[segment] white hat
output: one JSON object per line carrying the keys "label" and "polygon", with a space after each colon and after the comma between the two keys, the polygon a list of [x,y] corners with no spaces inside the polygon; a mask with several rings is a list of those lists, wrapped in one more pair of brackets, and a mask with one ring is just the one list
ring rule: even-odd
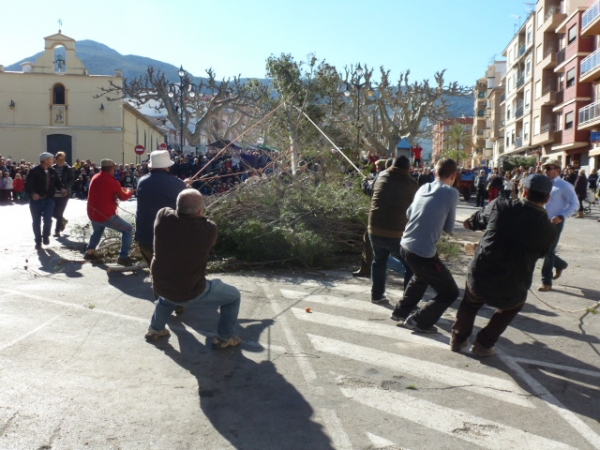
{"label": "white hat", "polygon": [[170,167],[175,163],[170,159],[170,155],[168,150],[155,150],[150,155],[150,161],[147,168],[154,169],[162,169]]}

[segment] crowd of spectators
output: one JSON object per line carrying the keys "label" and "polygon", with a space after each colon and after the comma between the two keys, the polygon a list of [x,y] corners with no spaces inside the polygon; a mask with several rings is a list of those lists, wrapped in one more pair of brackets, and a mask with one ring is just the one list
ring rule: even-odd
{"label": "crowd of spectators", "polygon": [[[212,195],[225,192],[241,183],[257,180],[273,171],[272,160],[278,156],[266,150],[254,149],[242,149],[236,146],[235,148],[228,148],[216,158],[221,149],[210,148],[204,155],[198,152],[182,155],[179,151],[171,150],[171,159],[175,162],[171,168],[171,174],[183,180],[197,176],[193,186],[204,195]],[[36,165],[23,159],[17,162],[0,155],[0,202],[26,201],[25,180],[29,171]],[[89,159],[83,160],[77,159],[71,167],[75,180],[72,187],[72,198],[87,199],[89,186],[91,178],[100,171],[99,164]],[[149,172],[148,164],[149,158],[139,163],[120,164],[115,172],[115,177],[123,187],[136,189],[139,179]]]}

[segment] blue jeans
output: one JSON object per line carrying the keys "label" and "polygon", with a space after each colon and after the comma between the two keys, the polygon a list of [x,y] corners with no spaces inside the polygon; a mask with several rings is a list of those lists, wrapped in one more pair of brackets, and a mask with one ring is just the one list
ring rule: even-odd
{"label": "blue jeans", "polygon": [[553,275],[553,269],[564,270],[568,264],[556,254],[556,249],[559,242],[560,236],[564,227],[564,221],[555,225],[557,232],[556,240],[552,244],[549,252],[544,259],[544,260],[541,272],[542,276],[542,284],[550,286],[552,285]]}
{"label": "blue jeans", "polygon": [[182,306],[186,307],[197,305],[220,306],[220,314],[217,332],[219,337],[226,340],[232,337],[236,326],[240,306],[241,296],[239,290],[233,286],[224,283],[218,279],[206,281],[206,288],[199,296],[189,301],[183,302],[172,302],[159,295],[151,322],[150,329],[156,332],[164,330],[168,319],[178,306]]}
{"label": "blue jeans", "polygon": [[98,245],[99,244],[105,229],[108,228],[122,233],[121,246],[119,257],[127,257],[132,245],[132,240],[133,228],[131,224],[117,215],[115,215],[105,222],[98,222],[92,221],[93,232],[86,250],[95,250]]}
{"label": "blue jeans", "polygon": [[413,275],[413,272],[400,255],[400,238],[391,238],[376,236],[369,234],[370,239],[373,251],[373,261],[371,267],[372,290],[371,295],[371,300],[379,300],[384,296],[385,290],[388,262],[390,255],[400,261],[404,266],[406,270],[404,276],[404,289]]}
{"label": "blue jeans", "polygon": [[[54,209],[54,200],[51,198],[46,198],[42,199],[36,200],[31,199],[29,205],[32,218],[33,219],[32,224],[36,244],[41,244],[42,240],[42,237],[49,237],[51,233],[52,221],[52,217]],[[43,217],[43,232],[41,229],[41,223]]]}

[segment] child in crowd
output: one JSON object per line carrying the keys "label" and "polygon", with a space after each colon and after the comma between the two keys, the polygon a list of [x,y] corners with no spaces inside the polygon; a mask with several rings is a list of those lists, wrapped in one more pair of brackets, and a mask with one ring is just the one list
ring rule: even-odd
{"label": "child in crowd", "polygon": [[16,173],[15,178],[13,182],[13,193],[15,201],[18,201],[25,200],[25,181],[22,177],[21,173]]}
{"label": "child in crowd", "polygon": [[10,175],[11,174],[7,171],[6,170],[3,174],[2,179],[2,199],[5,201],[11,202],[12,200],[13,184],[13,180]]}

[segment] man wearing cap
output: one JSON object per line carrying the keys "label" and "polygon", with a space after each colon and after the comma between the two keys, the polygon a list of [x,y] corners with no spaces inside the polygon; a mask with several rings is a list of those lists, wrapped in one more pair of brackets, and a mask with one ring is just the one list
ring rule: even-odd
{"label": "man wearing cap", "polygon": [[463,223],[466,229],[486,231],[468,268],[467,280],[464,297],[459,307],[452,330],[451,351],[459,352],[468,346],[468,338],[472,333],[474,321],[478,311],[484,304],[497,308],[486,326],[478,333],[471,351],[478,356],[491,356],[495,354],[495,343],[524,305],[532,283],[533,273],[537,260],[548,253],[557,234],[556,228],[550,221],[544,207],[548,201],[553,185],[549,178],[540,174],[528,175],[524,185],[524,197],[514,201],[509,199],[500,198],[489,204],[485,210],[478,211]]}
{"label": "man wearing cap", "polygon": [[[35,248],[39,250],[42,244],[46,245],[50,244],[49,237],[51,233],[52,223],[52,217],[55,205],[54,200],[54,196],[57,191],[61,192],[63,196],[67,195],[67,191],[63,188],[63,184],[55,169],[51,168],[55,158],[51,153],[45,152],[40,154],[40,164],[31,169],[28,174],[26,180],[25,189],[30,199],[30,210],[33,221],[33,228],[35,239]],[[43,219],[43,231],[41,228],[42,217]]]}
{"label": "man wearing cap", "polygon": [[143,258],[150,268],[153,255],[154,224],[158,211],[163,208],[168,207],[175,209],[177,197],[181,191],[186,188],[186,184],[180,179],[169,174],[170,168],[174,163],[170,158],[168,150],[157,150],[150,153],[150,161],[148,165],[150,173],[145,175],[139,180],[136,194],[137,198],[136,228],[135,239],[138,243]]}
{"label": "man wearing cap", "polygon": [[95,250],[103,235],[105,227],[122,233],[121,247],[117,263],[126,266],[131,266],[135,262],[128,256],[132,243],[132,236],[133,228],[131,224],[117,215],[118,200],[127,201],[133,194],[133,190],[129,188],[122,188],[114,176],[116,165],[111,159],[102,159],[101,164],[101,171],[92,178],[89,187],[87,209],[88,216],[92,222],[93,232],[90,238],[84,258],[91,261],[99,260]]}
{"label": "man wearing cap", "polygon": [[[566,219],[574,215],[579,208],[579,201],[573,185],[561,178],[561,163],[557,160],[551,160],[543,164],[543,168],[547,177],[551,178],[552,184],[552,188],[549,201],[545,207],[549,217],[557,232],[556,238],[549,251],[545,257],[541,272],[542,278],[542,285],[537,289],[542,292],[552,290],[552,280],[559,278],[564,270],[568,267],[568,263],[561,258],[556,254],[556,250],[564,225]],[[555,274],[553,277],[553,270],[556,270]]]}

